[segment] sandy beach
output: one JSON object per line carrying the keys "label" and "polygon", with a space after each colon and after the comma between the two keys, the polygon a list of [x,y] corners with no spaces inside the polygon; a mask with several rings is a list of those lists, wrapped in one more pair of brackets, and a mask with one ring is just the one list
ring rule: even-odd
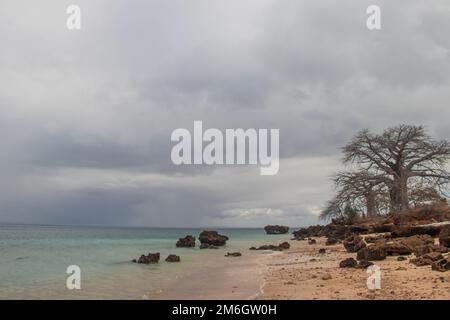
{"label": "sandy beach", "polygon": [[[403,300],[416,299],[450,299],[450,273],[433,271],[428,266],[418,267],[409,262],[409,257],[403,261],[397,261],[397,256],[389,256],[384,260],[374,262],[381,269],[381,290],[369,290],[366,283],[369,275],[365,269],[345,268],[339,268],[339,262],[346,258],[355,257],[355,253],[347,253],[342,244],[325,246],[326,237],[319,237],[316,244],[308,244],[308,241],[290,241],[291,248],[275,255],[270,255],[266,263],[267,268],[264,275],[264,283],[261,294],[256,299],[305,299],[309,300],[324,299],[399,299]],[[326,248],[325,254],[318,253],[320,248]]]}

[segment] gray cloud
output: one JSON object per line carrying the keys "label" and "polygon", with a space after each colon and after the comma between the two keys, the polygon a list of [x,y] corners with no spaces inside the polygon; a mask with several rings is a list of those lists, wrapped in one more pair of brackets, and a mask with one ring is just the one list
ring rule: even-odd
{"label": "gray cloud", "polygon": [[[378,1],[382,11],[382,30],[374,32],[365,28],[366,10],[371,1],[282,1],[262,0],[209,2],[205,0],[189,1],[77,1],[82,10],[82,31],[70,33],[65,27],[67,1],[46,0],[35,3],[7,0],[0,3],[0,89],[0,142],[3,148],[0,159],[0,222],[169,226],[257,226],[267,223],[308,224],[316,222],[319,210],[331,193],[328,177],[339,168],[339,149],[357,130],[366,127],[376,130],[403,122],[425,124],[434,136],[449,138],[447,103],[450,99],[450,42],[445,31],[450,30],[450,5],[445,0],[433,2],[433,6],[422,1]],[[193,120],[203,120],[204,127],[227,128],[280,128],[281,167],[278,176],[260,177],[256,167],[229,167],[175,166],[170,161],[170,133],[177,128],[192,128]]]}

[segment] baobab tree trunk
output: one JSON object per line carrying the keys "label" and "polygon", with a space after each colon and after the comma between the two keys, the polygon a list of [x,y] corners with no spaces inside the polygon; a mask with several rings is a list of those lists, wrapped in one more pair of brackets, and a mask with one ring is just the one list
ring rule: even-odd
{"label": "baobab tree trunk", "polygon": [[366,196],[366,203],[367,217],[372,217],[376,215],[376,206],[375,193],[372,191],[370,191]]}
{"label": "baobab tree trunk", "polygon": [[403,173],[398,175],[394,176],[394,180],[392,186],[390,190],[391,211],[396,212],[409,208],[409,204],[407,184],[407,178]]}

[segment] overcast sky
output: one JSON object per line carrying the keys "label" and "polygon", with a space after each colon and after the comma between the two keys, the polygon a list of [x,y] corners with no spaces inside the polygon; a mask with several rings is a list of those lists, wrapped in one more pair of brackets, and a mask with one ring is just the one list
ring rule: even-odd
{"label": "overcast sky", "polygon": [[[450,2],[413,0],[380,1],[348,0],[342,1],[310,0],[198,0],[36,1],[2,0],[0,6],[0,222],[55,224],[197,227],[210,226],[257,227],[272,223],[300,226],[317,223],[317,215],[332,192],[329,176],[340,168],[340,148],[361,128],[377,131],[398,123],[424,124],[435,138],[450,138]],[[260,176],[257,166],[175,166],[170,161],[171,133],[176,128],[193,129],[193,120],[202,120],[204,128],[279,128],[281,161],[278,176]],[[370,31],[366,28],[366,7],[377,3],[381,8],[382,30]],[[82,15],[82,30],[69,32],[66,26],[68,4],[79,4]]]}

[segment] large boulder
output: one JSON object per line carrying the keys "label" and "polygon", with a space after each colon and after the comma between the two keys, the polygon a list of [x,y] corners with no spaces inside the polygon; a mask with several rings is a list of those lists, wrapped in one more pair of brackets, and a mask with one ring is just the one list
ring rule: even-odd
{"label": "large boulder", "polygon": [[201,244],[206,244],[210,246],[224,246],[229,239],[227,236],[219,234],[217,231],[209,231],[205,230],[200,233],[199,238]]}
{"label": "large boulder", "polygon": [[177,247],[195,247],[196,243],[196,239],[195,237],[191,235],[188,235],[183,238],[179,238],[176,244]]}
{"label": "large boulder", "polygon": [[289,227],[285,226],[277,225],[268,225],[264,227],[265,232],[268,234],[285,234],[289,232]]}
{"label": "large boulder", "polygon": [[144,264],[151,264],[158,263],[160,259],[160,254],[159,252],[157,253],[150,253],[146,256],[147,255],[141,255],[139,259],[138,258],[137,263]]}
{"label": "large boulder", "polygon": [[439,241],[440,245],[444,246],[448,248],[450,247],[450,225],[445,225],[447,226],[443,227],[439,234]]}
{"label": "large boulder", "polygon": [[362,237],[356,234],[353,234],[347,238],[343,241],[343,244],[346,250],[351,253],[353,252],[357,252],[361,249],[365,247],[366,247],[366,245]]}
{"label": "large boulder", "polygon": [[386,248],[374,245],[372,246],[364,247],[357,252],[357,260],[365,260],[369,261],[384,260],[386,257]]}

